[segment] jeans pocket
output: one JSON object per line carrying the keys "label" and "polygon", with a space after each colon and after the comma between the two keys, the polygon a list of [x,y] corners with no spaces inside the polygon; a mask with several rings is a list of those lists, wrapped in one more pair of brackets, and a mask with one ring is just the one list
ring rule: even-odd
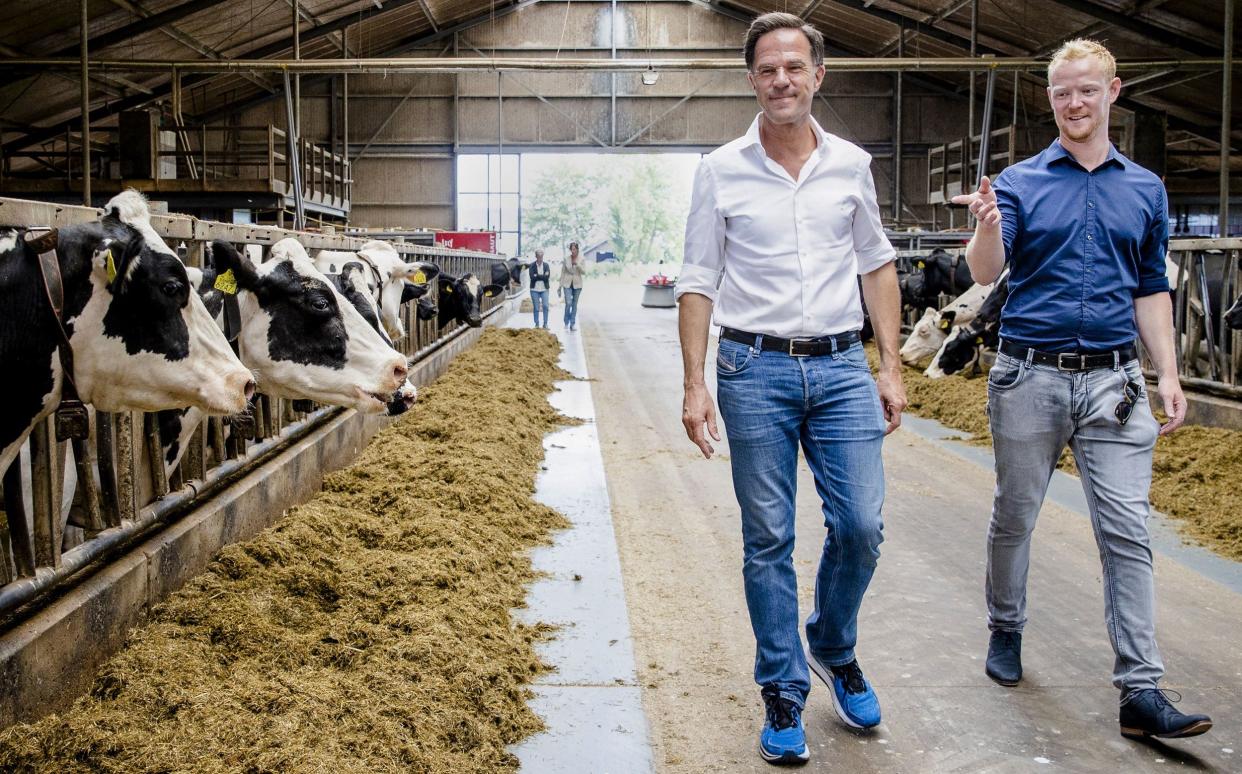
{"label": "jeans pocket", "polygon": [[857,369],[871,373],[871,368],[866,356],[864,348],[861,343],[855,343],[843,351],[839,351],[833,355],[834,359]]}
{"label": "jeans pocket", "polygon": [[718,375],[737,375],[746,371],[754,359],[754,351],[752,347],[735,342],[726,341],[722,341],[718,349],[717,362],[717,369]]}
{"label": "jeans pocket", "polygon": [[988,390],[1004,391],[1013,388],[1021,381],[1026,369],[1025,361],[1015,359],[1004,355],[998,355],[997,359],[989,371],[988,380]]}

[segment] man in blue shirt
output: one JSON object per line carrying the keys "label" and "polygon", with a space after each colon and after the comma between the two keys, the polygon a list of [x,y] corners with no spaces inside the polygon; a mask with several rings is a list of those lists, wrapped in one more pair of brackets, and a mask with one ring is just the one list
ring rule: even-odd
{"label": "man in blue shirt", "polygon": [[[1108,139],[1109,109],[1121,90],[1112,54],[1092,40],[1067,42],[1050,61],[1048,94],[1060,137],[1038,155],[1004,170],[993,188],[985,176],[977,192],[953,198],[955,203],[968,205],[978,221],[966,257],[977,282],[992,283],[1009,263],[1009,295],[1002,312],[1000,352],[989,376],[989,416],[994,445],[997,482],[989,532],[986,590],[991,636],[985,672],[1007,687],[1019,683],[1031,535],[1052,473],[1067,442],[1075,455],[1101,556],[1107,629],[1116,655],[1113,682],[1121,690],[1120,729],[1123,736],[1176,738],[1202,734],[1212,726],[1208,716],[1179,713],[1156,686],[1164,670],[1155,639],[1154,584],[1147,526],[1152,455],[1157,435],[1172,432],[1184,421],[1186,406],[1175,363],[1171,304],[1165,266],[1168,235],[1166,192],[1160,178],[1117,152]],[[1169,421],[1161,428],[1150,409],[1134,342],[1137,334],[1158,372],[1158,392]]]}

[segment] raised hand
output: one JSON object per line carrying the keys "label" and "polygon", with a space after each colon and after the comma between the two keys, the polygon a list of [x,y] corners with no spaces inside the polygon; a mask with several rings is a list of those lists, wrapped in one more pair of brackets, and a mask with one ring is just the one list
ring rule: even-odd
{"label": "raised hand", "polygon": [[996,196],[988,177],[984,176],[981,181],[979,188],[975,193],[955,195],[951,200],[953,204],[966,205],[981,225],[996,227],[1001,224],[1001,213],[997,206]]}

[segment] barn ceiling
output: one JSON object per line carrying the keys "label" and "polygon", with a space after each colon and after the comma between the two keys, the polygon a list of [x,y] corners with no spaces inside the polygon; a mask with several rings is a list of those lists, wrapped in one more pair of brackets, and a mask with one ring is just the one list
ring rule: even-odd
{"label": "barn ceiling", "polygon": [[[1001,56],[1043,56],[1068,37],[1091,36],[1104,40],[1120,58],[1189,58],[1222,56],[1222,4],[1219,0],[979,0],[976,52]],[[293,58],[292,0],[89,0],[89,44],[91,58],[168,60]],[[540,0],[301,0],[300,49],[302,59],[438,54],[452,44],[453,33],[516,11]],[[743,21],[768,10],[787,10],[804,16],[824,32],[834,54],[850,56],[897,56],[899,47],[910,57],[964,56],[970,52],[972,0],[687,0]],[[0,87],[0,132],[7,152],[64,136],[81,114],[76,73],[19,74],[9,71]],[[1167,112],[1174,140],[1206,150],[1218,146],[1222,79],[1220,72],[1171,72],[1135,73],[1136,86],[1124,93],[1122,108],[1146,107]],[[77,56],[80,7],[76,0],[8,0],[0,11],[0,59],[40,56]],[[183,109],[188,119],[216,119],[280,92],[277,75],[185,75]],[[91,78],[92,120],[105,122],[117,112],[167,98],[171,90],[169,74],[97,74]],[[1032,116],[1047,113],[1040,79],[1025,76],[1020,96]],[[954,93],[965,93],[966,75],[929,73],[920,77]],[[1235,145],[1242,136],[1242,115],[1235,116]]]}

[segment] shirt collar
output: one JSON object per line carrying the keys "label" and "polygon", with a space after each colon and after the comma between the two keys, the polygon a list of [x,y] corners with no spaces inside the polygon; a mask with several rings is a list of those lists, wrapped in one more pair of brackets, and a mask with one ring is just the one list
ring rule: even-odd
{"label": "shirt collar", "polygon": [[[762,151],[762,146],[760,134],[760,122],[763,115],[761,111],[755,118],[744,136],[744,147],[748,148],[756,146]],[[822,155],[826,150],[830,137],[818,123],[814,117],[810,115],[809,119],[817,142],[817,151]]]}
{"label": "shirt collar", "polygon": [[[1073,163],[1078,163],[1069,151],[1065,149],[1058,138],[1053,140],[1046,152],[1046,165],[1050,165],[1059,161],[1066,159]],[[1113,162],[1124,167],[1127,160],[1110,141],[1108,155],[1101,166]]]}

